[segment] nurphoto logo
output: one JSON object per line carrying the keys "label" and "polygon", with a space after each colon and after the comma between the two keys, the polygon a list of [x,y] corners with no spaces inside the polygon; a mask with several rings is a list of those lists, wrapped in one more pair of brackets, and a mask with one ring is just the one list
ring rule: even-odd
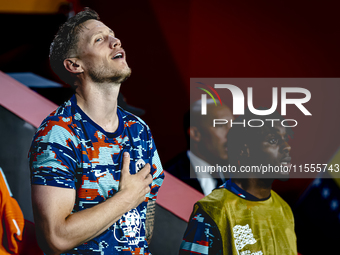
{"label": "nurphoto logo", "polygon": [[[308,116],[312,115],[303,104],[309,102],[311,98],[311,92],[307,89],[299,87],[281,87],[281,115],[284,116],[287,114],[287,104],[295,105],[304,115]],[[245,96],[240,88],[231,84],[214,84],[214,87],[198,82],[210,88],[219,100],[219,101],[222,106],[221,98],[215,89],[226,89],[231,92],[233,100],[233,115],[244,115],[245,109]],[[247,87],[247,104],[249,111],[255,115],[262,116],[270,115],[275,112],[278,106],[278,87],[272,87],[272,106],[268,109],[255,109],[253,102],[253,87]],[[264,120],[260,119],[253,119],[239,123],[233,122],[232,120],[220,119],[213,119],[213,127],[226,124],[230,121],[231,126],[237,124],[241,124],[245,127],[248,123],[248,127],[262,127],[264,124]],[[201,115],[207,115],[207,94],[214,100],[216,106],[217,104],[213,94],[209,90],[199,87],[197,87],[207,93],[205,94],[201,94]],[[284,127],[294,127],[298,125],[297,119],[286,119],[281,121],[281,125]],[[288,98],[288,93],[294,93],[301,94],[303,98]],[[270,121],[274,127],[275,121],[280,121],[277,119],[265,119],[265,121]]]}

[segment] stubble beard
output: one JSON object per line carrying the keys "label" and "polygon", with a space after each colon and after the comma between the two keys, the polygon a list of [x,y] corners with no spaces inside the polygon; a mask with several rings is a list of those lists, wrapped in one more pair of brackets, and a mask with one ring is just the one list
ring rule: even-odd
{"label": "stubble beard", "polygon": [[101,67],[94,69],[89,70],[88,74],[92,81],[96,83],[112,83],[119,84],[123,82],[129,78],[131,74],[131,70],[128,66],[122,70],[111,70],[106,67],[103,64]]}

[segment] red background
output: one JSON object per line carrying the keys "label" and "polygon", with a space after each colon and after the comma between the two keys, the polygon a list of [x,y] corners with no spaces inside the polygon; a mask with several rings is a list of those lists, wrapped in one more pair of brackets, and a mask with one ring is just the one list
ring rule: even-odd
{"label": "red background", "polygon": [[[121,90],[129,104],[145,109],[147,113],[142,117],[151,127],[161,159],[164,163],[186,148],[184,133],[182,128],[183,116],[189,105],[189,77],[339,77],[340,41],[338,12],[340,5],[337,1],[311,1],[307,2],[287,1],[218,1],[184,0],[162,1],[151,0],[131,1],[97,1],[81,0],[79,5],[91,7],[98,12],[103,22],[110,26],[121,41],[127,53],[127,60],[132,70],[132,77],[123,84]],[[48,47],[60,22],[55,19],[51,20],[45,15],[38,15],[35,20],[28,22],[28,16],[24,17],[24,22],[15,23],[8,20],[9,14],[3,20],[3,39],[1,43],[0,70],[6,72],[31,71],[51,79],[58,80],[48,66]],[[330,159],[338,144],[328,146],[330,139],[339,137],[337,130],[329,128],[326,140],[319,137],[308,137],[308,129],[305,130],[305,138],[308,143],[308,151],[298,151],[296,157],[317,157],[321,152],[325,159]],[[311,181],[299,179],[283,183],[275,183],[274,187],[291,205],[297,200]],[[312,109],[323,109],[318,107],[320,101],[312,99]]]}
{"label": "red background", "polygon": [[[134,5],[132,11],[130,5],[113,3],[103,5],[91,3],[92,7],[100,13],[101,17],[116,33],[122,40],[128,52],[128,60],[133,70],[133,75],[127,84],[123,84],[122,91],[129,103],[146,109],[147,113],[144,118],[152,129],[161,158],[165,162],[185,148],[184,134],[181,125],[183,115],[189,104],[189,86],[190,78],[197,77],[339,77],[338,61],[340,56],[339,48],[338,17],[339,4],[335,2],[318,2],[299,3],[295,1],[237,1],[233,2],[219,1],[170,1],[164,2],[152,0]],[[327,162],[335,152],[338,144],[334,144],[334,139],[340,135],[330,126],[326,133],[321,130],[318,136],[304,128],[299,140],[305,142],[305,150],[295,151],[295,158],[312,159],[321,158]],[[274,187],[291,205],[297,200],[310,182],[310,179],[295,179],[285,183],[277,182]],[[322,118],[322,112],[325,108],[320,107],[321,101],[313,99],[310,108]],[[332,102],[328,101],[327,107],[332,106]]]}

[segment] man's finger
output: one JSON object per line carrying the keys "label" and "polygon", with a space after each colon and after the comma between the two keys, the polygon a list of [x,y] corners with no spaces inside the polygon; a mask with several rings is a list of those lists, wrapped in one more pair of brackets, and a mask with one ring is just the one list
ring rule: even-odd
{"label": "man's finger", "polygon": [[147,175],[150,174],[150,170],[151,168],[149,163],[148,163],[137,173],[143,176],[145,179]]}
{"label": "man's finger", "polygon": [[152,175],[150,174],[149,173],[146,177],[146,181],[150,184],[152,183],[153,179]]}
{"label": "man's finger", "polygon": [[149,186],[145,188],[144,193],[146,194],[150,192],[151,190]]}
{"label": "man's finger", "polygon": [[128,152],[124,152],[123,157],[123,161],[122,172],[124,172],[129,173],[130,159],[130,154]]}

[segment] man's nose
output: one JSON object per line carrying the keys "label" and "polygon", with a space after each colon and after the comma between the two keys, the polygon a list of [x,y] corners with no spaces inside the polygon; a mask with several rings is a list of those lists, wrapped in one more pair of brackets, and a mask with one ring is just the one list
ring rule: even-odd
{"label": "man's nose", "polygon": [[288,152],[288,154],[291,150],[291,147],[287,141],[285,141],[282,143],[282,147],[284,152]]}
{"label": "man's nose", "polygon": [[121,47],[121,41],[117,38],[113,36],[109,36],[110,44],[110,48],[112,48],[112,49],[116,47]]}

